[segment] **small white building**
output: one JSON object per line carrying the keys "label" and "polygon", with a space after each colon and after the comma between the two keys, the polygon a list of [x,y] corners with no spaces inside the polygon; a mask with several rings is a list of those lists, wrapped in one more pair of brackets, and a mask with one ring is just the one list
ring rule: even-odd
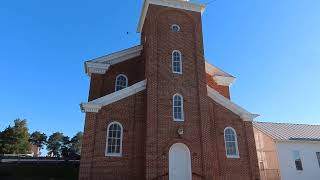
{"label": "small white building", "polygon": [[261,178],[261,180],[280,180],[278,179],[287,180],[320,180],[320,125],[291,124],[281,123],[253,122],[256,143],[257,153]]}

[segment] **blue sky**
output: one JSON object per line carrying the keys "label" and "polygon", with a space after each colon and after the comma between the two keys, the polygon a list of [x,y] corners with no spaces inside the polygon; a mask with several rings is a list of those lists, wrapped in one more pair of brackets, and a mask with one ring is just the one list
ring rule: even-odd
{"label": "blue sky", "polygon": [[[15,118],[27,118],[29,125],[30,131],[39,130],[49,134],[56,131],[60,131],[70,136],[83,129],[84,121],[84,116],[79,109],[79,103],[87,100],[89,85],[89,79],[84,72],[84,61],[139,44],[139,36],[136,32],[137,24],[139,18],[142,0],[124,0],[120,2],[115,0],[95,0],[90,1],[72,0],[59,0],[51,1],[35,0],[23,1],[11,0],[0,2],[0,97],[1,101],[0,110],[0,130],[5,129]],[[244,0],[240,1],[228,0],[217,0],[208,6],[203,16],[203,22],[205,53],[207,60],[238,78],[232,88],[232,100],[252,112],[262,114],[257,120],[281,122],[320,124],[320,86],[319,82],[320,72],[320,0],[259,0]],[[206,3],[210,1],[195,1]]]}

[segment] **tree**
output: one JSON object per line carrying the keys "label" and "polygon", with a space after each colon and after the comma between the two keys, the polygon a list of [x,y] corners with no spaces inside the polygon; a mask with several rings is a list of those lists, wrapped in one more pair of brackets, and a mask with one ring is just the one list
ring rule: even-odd
{"label": "tree", "polygon": [[52,134],[49,138],[47,142],[47,145],[48,155],[53,155],[55,157],[60,157],[61,155],[61,148],[63,144],[63,140],[64,138],[63,133],[57,132],[56,132]]}
{"label": "tree", "polygon": [[82,137],[83,136],[82,132],[78,132],[75,136],[70,139],[68,136],[65,136],[63,139],[63,144],[61,149],[61,153],[63,157],[70,158],[79,158],[80,156],[81,151]]}
{"label": "tree", "polygon": [[25,120],[17,119],[13,121],[15,122],[13,127],[9,126],[4,131],[0,133],[0,153],[7,154],[24,154],[29,153],[30,149],[30,145],[28,141],[29,139],[29,135],[27,125],[27,121]]}
{"label": "tree", "polygon": [[5,131],[0,132],[0,154],[12,154],[15,150],[15,144],[16,138],[14,136],[14,131],[12,127],[10,126],[3,130]]}
{"label": "tree", "polygon": [[46,134],[42,133],[38,131],[33,132],[30,136],[29,141],[32,145],[38,146],[37,147],[39,148],[39,152],[41,150],[46,143],[47,142],[47,138]]}
{"label": "tree", "polygon": [[82,132],[78,132],[71,140],[71,148],[74,153],[80,156],[81,152],[81,148],[82,144],[83,134]]}
{"label": "tree", "polygon": [[63,144],[61,148],[61,155],[64,157],[70,157],[70,149],[71,145],[70,138],[67,136],[63,137],[63,141],[62,139]]}

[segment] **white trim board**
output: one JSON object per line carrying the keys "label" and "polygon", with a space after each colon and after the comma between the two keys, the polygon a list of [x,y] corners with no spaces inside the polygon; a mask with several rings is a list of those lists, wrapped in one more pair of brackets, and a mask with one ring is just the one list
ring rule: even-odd
{"label": "white trim board", "polygon": [[82,112],[99,112],[99,111],[102,107],[130,96],[146,89],[147,80],[144,80],[123,89],[107,95],[94,100],[86,103],[81,103],[80,106]]}
{"label": "white trim board", "polygon": [[169,7],[175,8],[192,11],[203,13],[206,7],[206,5],[202,4],[187,2],[189,1],[175,0],[144,0],[144,1],[138,26],[137,31],[139,33],[141,33],[143,28],[144,23],[147,13],[150,4],[151,4]]}
{"label": "white trim board", "polygon": [[220,94],[215,90],[208,86],[207,85],[207,90],[208,96],[216,102],[238,115],[239,117],[245,121],[253,121],[256,117],[260,116],[257,114],[253,114],[244,109],[231,101]]}
{"label": "white trim board", "polygon": [[85,71],[90,77],[92,73],[100,74],[103,74],[108,70],[110,66],[127,60],[132,59],[141,55],[141,54],[143,47],[142,45],[139,45],[120,51],[104,56],[91,60],[85,62]]}

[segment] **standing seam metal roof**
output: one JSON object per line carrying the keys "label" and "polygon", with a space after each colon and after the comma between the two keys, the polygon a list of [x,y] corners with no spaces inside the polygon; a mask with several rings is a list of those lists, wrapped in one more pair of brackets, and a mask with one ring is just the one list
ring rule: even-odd
{"label": "standing seam metal roof", "polygon": [[281,123],[261,122],[253,122],[253,126],[258,129],[265,133],[275,140],[283,140],[287,141],[291,140],[308,141],[320,141],[320,125],[316,125],[298,124]]}

